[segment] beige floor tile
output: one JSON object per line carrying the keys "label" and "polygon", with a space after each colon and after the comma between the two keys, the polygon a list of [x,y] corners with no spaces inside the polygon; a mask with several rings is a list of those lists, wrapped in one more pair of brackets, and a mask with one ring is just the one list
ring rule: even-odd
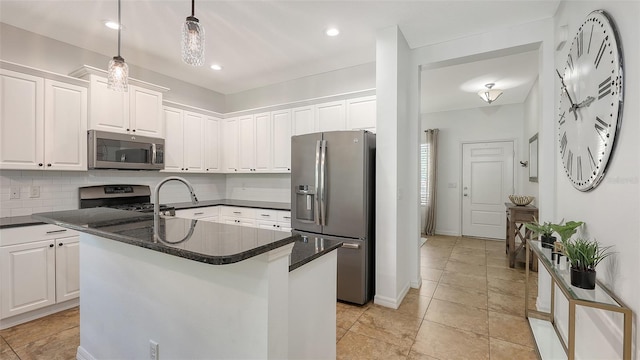
{"label": "beige floor tile", "polygon": [[79,325],[79,307],[67,310],[22,324],[0,331],[0,335],[9,343],[14,350],[25,345],[61,332]]}
{"label": "beige floor tile", "polygon": [[509,268],[509,262],[508,258],[505,254],[503,257],[487,257],[486,260],[486,264],[489,266],[495,267],[502,268],[504,269]]}
{"label": "beige floor tile", "polygon": [[436,281],[423,280],[420,288],[418,289],[411,288],[408,293],[411,294],[416,294],[427,297],[432,297],[438,285],[438,282]]}
{"label": "beige floor tile", "polygon": [[357,334],[349,330],[337,344],[337,359],[358,360],[356,359],[368,360],[381,359],[379,360],[394,359],[406,359],[407,355],[402,349],[394,345],[366,336]]}
{"label": "beige floor tile", "polygon": [[436,299],[433,299],[425,316],[425,320],[456,328],[461,330],[470,331],[482,335],[488,335],[488,313],[486,309],[481,309]]}
{"label": "beige floor tile", "polygon": [[525,283],[517,281],[509,281],[497,278],[491,277],[487,277],[488,290],[490,291],[513,296],[524,297],[525,293]]}
{"label": "beige floor tile", "polygon": [[431,299],[430,297],[423,296],[416,294],[410,294],[408,293],[403,300],[397,311],[401,313],[420,318],[423,318],[429,306]]}
{"label": "beige floor tile", "polygon": [[426,267],[426,268],[442,270],[444,269],[446,264],[448,260],[445,256],[441,258],[422,258],[421,261],[421,267]]}
{"label": "beige floor tile", "polygon": [[20,347],[15,348],[15,352],[21,360],[34,359],[66,360],[71,359],[75,359],[80,339],[79,327],[78,326],[64,330],[50,336],[41,338],[35,341],[25,344]]}
{"label": "beige floor tile", "polygon": [[413,351],[412,350],[409,354],[409,357],[408,355],[407,360],[438,360],[438,359],[427,355],[421,354],[417,352]]}
{"label": "beige floor tile", "polygon": [[405,314],[399,311],[379,306],[372,306],[360,317],[350,330],[355,333],[378,339],[397,346],[408,353],[409,349],[413,343],[423,318]]}
{"label": "beige floor tile", "polygon": [[443,300],[464,305],[471,306],[483,309],[487,309],[488,302],[487,299],[487,292],[475,290],[467,287],[462,287],[440,283],[437,288],[433,296],[434,299]]}
{"label": "beige floor tile", "polygon": [[492,311],[520,316],[524,316],[524,297],[517,297],[489,291],[488,296],[488,309]]}
{"label": "beige floor tile", "polygon": [[472,359],[476,360],[489,359],[489,341],[488,337],[442,325],[440,324],[425,320],[421,326],[411,351],[444,360]]}
{"label": "beige floor tile", "polygon": [[442,274],[443,270],[439,269],[433,269],[423,266],[421,266],[421,268],[420,273],[423,280],[434,281],[439,281]]}
{"label": "beige floor tile", "polygon": [[523,270],[510,268],[504,268],[489,266],[488,265],[486,269],[488,278],[494,278],[511,281],[515,281],[524,282],[525,278],[525,274]]}
{"label": "beige floor tile", "polygon": [[8,343],[3,339],[5,338],[0,337],[0,354],[9,350],[11,350],[11,348]]}
{"label": "beige floor tile", "polygon": [[474,265],[486,266],[486,258],[483,252],[479,254],[465,254],[465,252],[457,252],[453,251],[448,261],[453,261],[453,260],[464,263]]}
{"label": "beige floor tile", "polygon": [[485,252],[485,241],[481,239],[469,238],[460,238],[456,243],[456,247],[463,247],[476,249],[480,249]]}
{"label": "beige floor tile", "polygon": [[485,254],[487,258],[495,258],[500,259],[508,257],[504,248],[502,249],[489,249],[485,251]]}
{"label": "beige floor tile", "polygon": [[457,246],[452,249],[451,254],[452,255],[461,256],[459,255],[470,256],[475,256],[486,257],[486,252],[482,250],[475,248]]}
{"label": "beige floor tile", "polygon": [[489,334],[491,338],[495,338],[531,348],[535,348],[535,345],[527,319],[521,316],[517,316],[490,311],[489,312]]}
{"label": "beige floor tile", "polygon": [[425,246],[432,246],[451,247],[455,246],[456,243],[458,238],[456,237],[444,236],[428,236],[426,241]]}
{"label": "beige floor tile", "polygon": [[369,305],[360,306],[345,304],[346,303],[337,302],[336,309],[336,318],[337,326],[348,330],[367,309]]}
{"label": "beige floor tile", "polygon": [[447,258],[451,255],[453,247],[445,247],[447,248],[441,247],[431,247],[423,246],[421,249],[420,254],[422,258],[433,259],[443,258]]}
{"label": "beige floor tile", "polygon": [[504,251],[506,243],[506,240],[486,240],[485,243],[485,248],[487,251],[490,250],[502,250]]}
{"label": "beige floor tile", "polygon": [[453,259],[450,259],[445,266],[445,270],[468,274],[486,274],[487,268],[485,265],[480,265],[470,264]]}
{"label": "beige floor tile", "polygon": [[538,360],[537,352],[533,348],[525,347],[520,345],[514,344],[497,339],[491,337],[490,342],[490,354],[491,360],[511,360],[515,359],[522,360]]}
{"label": "beige floor tile", "polygon": [[337,326],[336,329],[336,343],[345,335],[348,330]]}
{"label": "beige floor tile", "polygon": [[441,278],[440,283],[442,283],[464,287],[474,290],[485,292],[487,292],[487,279],[485,273],[479,274],[465,274],[454,272],[448,271],[444,271]]}

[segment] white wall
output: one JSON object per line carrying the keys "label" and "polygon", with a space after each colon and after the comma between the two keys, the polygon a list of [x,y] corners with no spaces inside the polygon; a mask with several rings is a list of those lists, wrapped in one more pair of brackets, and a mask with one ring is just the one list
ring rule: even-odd
{"label": "white wall", "polygon": [[376,89],[376,72],[375,62],[360,65],[314,75],[245,91],[239,93],[226,95],[226,111],[231,112],[257,108],[336,95],[371,89]]}
{"label": "white wall", "polygon": [[[462,143],[510,140],[514,140],[514,148],[516,152],[516,160],[525,159],[527,155],[522,153],[523,133],[523,126],[525,118],[525,104],[502,105],[461,110],[422,114],[421,119],[421,138],[424,143],[424,135],[423,130],[431,128],[440,128],[438,143],[438,158],[436,230],[437,234],[457,236],[461,235],[461,195],[462,167]],[[514,168],[515,174],[516,193],[521,193],[521,179],[524,175],[518,163]]]}
{"label": "white wall", "polygon": [[[78,209],[79,205],[78,187],[108,184],[138,184],[151,186],[152,192],[156,185],[164,178],[175,174],[162,173],[151,171],[132,171],[94,170],[86,172],[1,170],[0,175],[0,217],[30,215],[34,213]],[[225,176],[220,174],[179,174],[192,183],[196,194],[200,200],[213,200],[226,198],[226,185]],[[183,184],[172,181],[163,186],[160,195],[160,203],[190,202],[189,192]],[[40,198],[29,198],[29,190],[30,186],[40,186]],[[11,187],[20,187],[20,199],[10,199],[10,193]]]}
{"label": "white wall", "polygon": [[[14,27],[4,23],[0,23],[0,31],[2,38],[0,45],[0,59],[44,70],[66,75],[79,68],[83,65],[87,65],[106,70],[110,57],[30,32]],[[127,58],[125,54],[131,77],[151,83],[169,88],[168,92],[164,93],[164,99],[217,112],[225,112],[225,100],[224,95],[159,73],[135,66],[135,59]]]}
{"label": "white wall", "polygon": [[291,178],[290,174],[230,174],[226,176],[226,198],[230,199],[260,201],[279,202],[289,203],[291,199]]}
{"label": "white wall", "polygon": [[[539,123],[542,120],[540,115],[539,86],[537,79],[524,102],[524,118],[523,133],[521,151],[521,155],[515,166],[516,171],[519,172],[520,184],[517,188],[520,190],[519,194],[526,195],[530,195],[535,197],[533,205],[537,205],[539,195],[538,182],[529,182],[529,172],[532,165],[529,156],[529,139],[533,136],[538,133]],[[529,161],[528,167],[520,167],[519,161]]]}
{"label": "white wall", "polygon": [[[637,330],[639,325],[640,299],[638,276],[640,272],[640,163],[640,146],[638,142],[640,130],[640,70],[637,66],[640,62],[640,27],[637,22],[640,17],[640,3],[631,1],[614,1],[576,2],[571,1],[561,3],[555,21],[556,30],[563,25],[569,25],[569,40],[563,49],[555,54],[556,68],[563,68],[573,35],[590,11],[603,8],[612,16],[619,30],[624,55],[625,73],[625,99],[621,131],[616,139],[615,152],[610,160],[606,176],[601,184],[593,191],[584,193],[574,189],[561,171],[561,159],[557,160],[557,219],[586,221],[584,236],[596,239],[604,245],[613,245],[616,254],[597,267],[597,278],[603,282],[633,310],[635,321],[635,359],[640,359],[640,334]],[[609,317],[595,311],[577,314],[580,321],[578,347],[579,358],[621,358],[621,354],[612,349],[620,334],[620,328],[611,322]],[[559,85],[554,87],[557,102],[559,99]],[[543,118],[544,122],[551,123],[555,118]]]}

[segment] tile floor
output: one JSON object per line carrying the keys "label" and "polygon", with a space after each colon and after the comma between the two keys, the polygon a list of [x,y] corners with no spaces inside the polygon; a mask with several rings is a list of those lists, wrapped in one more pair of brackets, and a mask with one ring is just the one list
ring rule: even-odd
{"label": "tile floor", "polygon": [[[524,316],[524,270],[520,268],[510,269],[504,251],[504,242],[456,237],[435,236],[428,239],[421,249],[422,277],[423,281],[421,289],[411,289],[398,309],[394,310],[369,303],[361,307],[337,303],[337,359],[520,359],[537,359],[533,338]],[[76,308],[0,331],[0,360],[52,359],[74,359],[79,341],[79,312]],[[531,289],[536,289],[535,280],[531,282]]]}

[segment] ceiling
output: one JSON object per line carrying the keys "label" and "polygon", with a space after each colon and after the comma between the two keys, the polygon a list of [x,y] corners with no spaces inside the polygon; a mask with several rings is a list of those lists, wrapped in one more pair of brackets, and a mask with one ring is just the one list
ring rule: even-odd
{"label": "ceiling", "polygon": [[[186,16],[190,15],[190,0],[122,0],[122,55],[127,62],[225,94],[229,94],[311,75],[375,61],[376,30],[397,24],[412,48],[438,43],[509,26],[553,17],[560,1],[525,0],[495,1],[482,0],[464,1],[399,1],[328,1],[324,0],[272,1],[227,1],[195,0],[195,13],[206,30],[206,58],[204,67],[193,67],[180,62],[180,27]],[[117,20],[117,0],[0,0],[0,21],[36,33],[111,57],[116,55],[117,32],[104,27],[104,20]],[[504,63],[497,60],[478,65],[476,70],[464,70],[464,64],[432,71],[438,91],[445,89],[445,72],[452,69],[459,77],[458,83],[464,83],[463,74],[480,81],[482,77],[476,71],[485,71],[499,85],[513,74],[519,75],[509,61]],[[327,37],[323,31],[330,25],[337,26],[342,33],[336,37]],[[214,72],[208,66],[214,63],[222,64],[223,70]],[[505,91],[504,100],[509,98]]]}

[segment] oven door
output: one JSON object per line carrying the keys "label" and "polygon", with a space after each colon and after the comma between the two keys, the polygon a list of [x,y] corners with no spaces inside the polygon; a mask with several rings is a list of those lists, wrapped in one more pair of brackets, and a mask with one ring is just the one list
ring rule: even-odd
{"label": "oven door", "polygon": [[164,169],[164,139],[153,138],[135,135],[112,133],[93,130],[88,130],[88,165],[89,169],[119,169],[142,170],[159,170]]}

